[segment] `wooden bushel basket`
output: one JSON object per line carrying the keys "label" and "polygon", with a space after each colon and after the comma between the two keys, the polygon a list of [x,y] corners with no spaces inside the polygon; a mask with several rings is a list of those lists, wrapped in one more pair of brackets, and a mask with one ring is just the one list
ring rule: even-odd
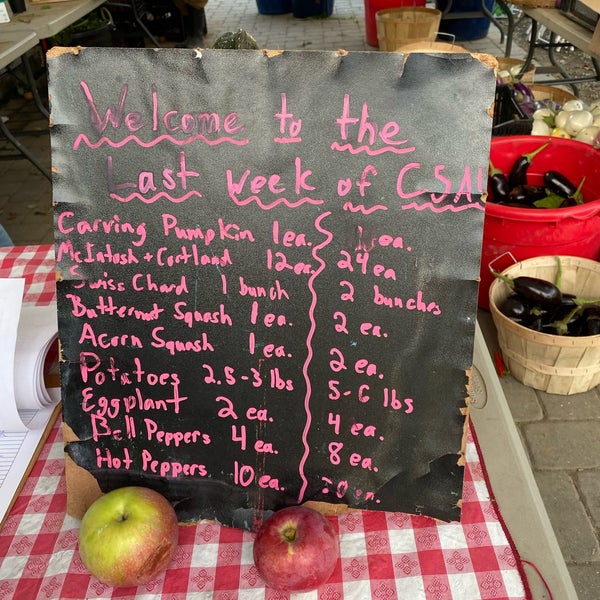
{"label": "wooden bushel basket", "polygon": [[535,100],[552,100],[561,107],[566,101],[577,99],[577,96],[567,91],[560,88],[541,84],[531,84],[527,86],[532,92]]}
{"label": "wooden bushel basket", "polygon": [[397,50],[404,53],[419,52],[442,53],[468,53],[468,50],[460,46],[450,43],[425,40],[423,41],[412,42],[398,46]]}
{"label": "wooden bushel basket", "polygon": [[[496,57],[498,64],[498,72],[503,70],[510,71],[514,67],[522,67],[525,61],[520,59],[505,57]],[[532,64],[530,64],[527,70],[523,74],[520,81],[526,84],[533,83],[535,74],[536,66]],[[510,84],[513,80],[506,82]]]}
{"label": "wooden bushel basket", "polygon": [[[600,384],[600,335],[580,337],[551,335],[534,331],[518,324],[502,314],[497,307],[512,291],[508,285],[496,278],[489,288],[489,306],[498,334],[498,340],[504,362],[513,377],[525,385],[549,393],[567,395],[586,392]],[[522,276],[538,277],[552,282],[556,280],[559,258],[562,266],[561,291],[574,294],[581,298],[600,299],[600,263],[590,259],[568,256],[542,256],[528,259],[518,262],[504,270],[503,274],[511,278]]]}
{"label": "wooden bushel basket", "polygon": [[407,43],[417,41],[435,41],[441,20],[441,11],[436,9],[419,7],[401,7],[397,8],[378,10],[375,15],[379,48],[383,51],[398,51],[401,46]]}
{"label": "wooden bushel basket", "polygon": [[518,8],[524,9],[531,8],[558,8],[557,0],[518,0],[512,3]]}

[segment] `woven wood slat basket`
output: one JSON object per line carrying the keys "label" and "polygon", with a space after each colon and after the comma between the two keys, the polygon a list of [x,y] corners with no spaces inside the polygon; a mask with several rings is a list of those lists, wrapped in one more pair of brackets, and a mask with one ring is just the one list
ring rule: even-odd
{"label": "woven wood slat basket", "polygon": [[533,92],[534,98],[537,100],[545,100],[549,99],[552,100],[561,106],[567,101],[577,99],[575,95],[567,91],[560,88],[541,84],[528,84],[529,89]]}
{"label": "woven wood slat basket", "polygon": [[511,2],[518,8],[558,8],[557,0],[519,0],[516,2]]}
{"label": "woven wood slat basket", "polygon": [[397,48],[397,50],[405,53],[418,52],[443,53],[468,53],[469,51],[463,47],[452,43],[423,40],[424,41],[412,42],[403,44]]}
{"label": "woven wood slat basket", "polygon": [[[534,331],[518,324],[502,314],[498,309],[499,304],[512,293],[508,285],[496,278],[489,288],[489,306],[498,335],[498,340],[504,362],[513,377],[525,385],[549,393],[567,395],[586,392],[600,384],[600,335],[580,337],[551,335]],[[561,255],[562,275],[561,291],[589,299],[600,298],[600,263],[590,259]],[[558,266],[557,256],[542,256],[518,262],[504,270],[503,274],[511,278],[524,275],[536,277],[555,282]]]}
{"label": "woven wood slat basket", "polygon": [[403,44],[416,41],[432,41],[436,38],[441,20],[441,11],[436,9],[419,7],[400,7],[380,10],[375,13],[379,49],[383,51],[398,51]]}
{"label": "woven wood slat basket", "polygon": [[[498,63],[498,70],[499,72],[503,70],[510,71],[514,67],[520,67],[524,64],[524,60],[507,57],[495,57]],[[520,81],[526,84],[533,83],[536,68],[535,65],[531,64],[528,68],[523,74]],[[506,83],[510,83],[513,81],[509,81]]]}

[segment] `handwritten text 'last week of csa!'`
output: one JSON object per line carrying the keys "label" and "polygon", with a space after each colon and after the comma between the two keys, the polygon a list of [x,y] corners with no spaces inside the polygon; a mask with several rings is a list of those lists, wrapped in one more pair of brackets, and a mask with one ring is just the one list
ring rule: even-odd
{"label": "handwritten text 'last week of csa!'", "polygon": [[[103,109],[98,106],[88,85],[82,81],[81,87],[90,112],[91,124],[99,136],[96,141],[83,134],[77,136],[73,148],[76,152],[82,143],[91,148],[98,148],[104,145],[116,148],[135,143],[142,148],[151,148],[164,141],[183,148],[190,143],[203,143],[210,146],[229,144],[236,146],[251,146],[252,140],[244,136],[246,128],[235,111],[222,115],[215,113],[182,113],[176,109],[161,109],[157,87],[153,85],[151,91],[151,114],[127,109],[128,85],[123,86],[117,104]],[[282,202],[291,209],[306,203],[320,205],[325,202],[311,183],[312,170],[303,166],[298,156],[295,161],[295,175],[291,181],[283,181],[278,173],[252,173],[248,170],[227,169],[224,185],[232,202],[240,207],[253,203],[266,210]],[[149,205],[162,197],[176,204],[194,197],[201,198],[202,173],[187,163],[185,150],[181,150],[175,164],[164,168],[161,173],[141,171],[136,181],[119,181],[119,167],[111,156],[107,156],[107,187],[112,198],[120,202],[128,202],[135,198]],[[346,93],[335,125],[340,138],[331,142],[331,152],[378,156],[384,154],[409,155],[416,149],[409,140],[403,138],[401,125],[393,120],[379,125],[370,119],[368,102],[352,108],[350,95]],[[472,195],[480,196],[485,190],[484,168],[466,165],[458,180],[445,175],[445,164],[437,164],[432,175],[439,187],[435,190],[405,188],[405,179],[410,172],[422,168],[418,162],[406,162],[396,174],[396,191],[398,200],[407,202],[402,209],[424,209],[423,202],[433,211],[457,211],[472,208],[484,209]],[[274,144],[302,144],[302,117],[294,114],[293,107],[289,108],[286,93],[281,93],[281,109],[273,115],[274,132],[273,139]],[[335,182],[336,190],[325,190],[343,199],[356,186],[362,198],[379,175],[375,166],[367,164],[361,172]],[[369,213],[387,209],[385,205],[355,206],[348,204],[344,209]],[[125,134],[118,139],[111,139],[112,132]],[[150,130],[152,138],[143,142],[138,135],[147,137]]]}
{"label": "handwritten text 'last week of csa!'", "polygon": [[[258,342],[255,329],[294,328],[285,308],[295,291],[276,276],[296,276],[312,294],[312,304],[306,308],[311,324],[318,300],[313,284],[326,267],[319,252],[334,240],[327,224],[330,203],[338,201],[344,211],[367,218],[388,212],[390,200],[380,204],[369,200],[377,195],[378,178],[395,178],[395,209],[455,213],[470,209],[483,210],[484,168],[465,165],[459,178],[448,178],[444,164],[436,164],[428,180],[436,182],[435,189],[411,189],[410,173],[423,167],[409,158],[416,148],[402,136],[402,125],[392,120],[379,124],[370,117],[368,102],[353,103],[349,93],[344,96],[333,126],[339,138],[328,142],[328,150],[339,155],[367,157],[361,171],[331,181],[331,189],[318,189],[313,183],[313,166],[297,155],[287,176],[237,167],[224,168],[223,196],[236,207],[263,211],[270,239],[258,239],[263,234],[222,217],[202,227],[181,222],[182,212],[149,209],[141,213],[145,220],[123,220],[118,207],[132,203],[161,206],[214,201],[203,193],[203,172],[185,153],[189,145],[253,147],[238,113],[185,113],[162,106],[156,84],[149,89],[151,110],[145,113],[131,109],[125,84],[114,106],[99,107],[90,86],[81,80],[82,98],[97,136],[94,140],[84,133],[75,134],[72,152],[100,150],[106,154],[106,189],[115,206],[111,218],[82,219],[67,203],[57,210],[57,230],[67,238],[57,246],[57,261],[69,261],[71,279],[81,281],[67,297],[72,317],[82,320],[79,344],[92,350],[81,351],[80,371],[84,383],[82,409],[91,417],[94,440],[140,437],[166,446],[211,445],[211,432],[198,429],[167,431],[153,417],[137,421],[129,414],[135,409],[167,410],[179,414],[188,397],[179,393],[182,374],[151,368],[136,357],[133,370],[119,366],[118,347],[162,349],[171,356],[194,353],[203,357],[202,370],[204,384],[266,386],[291,393],[296,387],[296,377],[307,378],[307,360],[301,374],[286,374],[278,366],[264,373],[258,366],[240,374],[234,364],[212,364],[210,358],[216,346],[205,330],[195,339],[174,339],[164,325],[165,317],[192,330],[202,323],[243,330],[248,353],[260,360],[293,358],[285,343]],[[384,218],[380,232],[370,226],[357,226],[351,250],[340,249],[337,261],[339,301],[438,316],[444,308],[423,289],[385,294],[378,281],[396,282],[401,255],[415,250],[405,236],[386,231]],[[347,365],[343,351],[332,344],[328,387],[331,400],[352,394],[361,403],[373,402],[370,377],[385,382],[385,373],[366,356]],[[222,301],[217,306],[200,309],[187,298],[195,291],[184,271],[175,281],[158,280],[155,267],[217,267]],[[119,148],[139,146],[141,158],[159,144],[177,147],[173,163],[157,172],[141,169],[135,178],[122,176]],[[224,394],[216,397],[217,416],[235,421],[231,437],[246,451],[248,430],[254,421],[272,422],[267,408],[251,407],[240,413],[234,400]],[[296,114],[285,93],[280,94],[280,109],[272,115],[273,145],[302,145],[302,116]],[[205,465],[155,459],[149,450],[141,450],[141,470],[164,476],[208,476]],[[239,272],[231,279],[227,269],[234,266],[230,245],[245,244],[252,261],[257,261],[270,273],[269,284],[249,280]],[[332,315],[332,335],[356,335],[384,341],[391,335],[386,326],[370,321],[368,309],[356,332],[349,332],[345,311],[339,310]],[[124,398],[109,398],[97,392],[107,381],[169,389],[168,398],[151,398],[139,391]],[[295,212],[308,206],[319,207],[308,231],[292,231],[268,213],[276,207]],[[377,471],[378,467],[371,458],[344,448],[342,442],[330,441],[328,448],[332,467],[344,460],[355,467]],[[106,316],[146,323],[162,320],[160,325],[131,333],[98,331],[94,319]],[[416,400],[384,385],[377,400],[381,408],[411,414]],[[279,481],[235,461],[235,483],[281,489]],[[97,467],[128,469],[135,460],[126,447],[121,458],[97,449]],[[160,293],[161,299],[146,310],[119,301],[113,294]],[[355,390],[342,390],[334,374],[347,368],[366,380]],[[383,440],[375,423],[351,422],[351,434]],[[176,250],[149,236],[148,218],[158,219],[163,238],[185,243]],[[228,309],[230,298],[251,298],[250,310],[242,317]],[[397,171],[377,172],[377,157],[398,155]],[[369,286],[369,298],[343,275],[352,273],[376,282]],[[256,439],[250,448],[257,453],[278,454],[280,450],[264,439]],[[328,423],[336,435],[344,425],[333,408]],[[386,249],[391,264],[384,264],[372,258],[373,249]],[[89,296],[76,294],[77,288],[98,291],[97,303],[90,305]],[[262,298],[282,306],[276,313],[261,310]],[[114,251],[109,238],[128,240],[126,250]],[[94,279],[80,276],[80,267],[93,265]],[[107,243],[84,242],[87,235],[102,234]],[[306,253],[302,260],[290,258],[292,250]],[[253,244],[265,248],[262,255],[253,255]],[[73,244],[72,234],[81,235],[82,245]],[[304,344],[310,350],[312,327]],[[121,266],[127,266],[128,279],[121,276]],[[373,494],[358,489],[355,494]],[[260,134],[267,135],[267,123]],[[221,245],[217,253],[211,245]],[[362,202],[349,199],[358,195]]]}

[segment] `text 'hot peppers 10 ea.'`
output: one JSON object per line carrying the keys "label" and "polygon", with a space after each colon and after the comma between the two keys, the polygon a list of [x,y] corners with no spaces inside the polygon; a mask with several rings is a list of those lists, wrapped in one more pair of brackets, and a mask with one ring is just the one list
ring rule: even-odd
{"label": "text 'hot peppers 10 ea.'", "polygon": [[493,274],[511,287],[512,293],[498,303],[498,309],[504,316],[521,325],[535,331],[552,335],[583,336],[600,335],[600,299],[585,299],[572,294],[561,292],[559,280],[561,275],[560,266],[560,259],[556,284],[540,278],[525,276],[521,276],[513,279],[501,274]]}
{"label": "text 'hot peppers 10 ea.'", "polygon": [[577,187],[567,176],[553,169],[546,171],[543,175],[543,181],[541,185],[532,184],[529,180],[529,167],[536,156],[541,153],[549,146],[550,142],[546,142],[531,152],[522,154],[514,161],[507,176],[501,169],[495,167],[490,160],[489,166],[488,181],[490,192],[490,202],[516,208],[531,208],[535,209],[552,208],[562,208],[584,203],[582,189],[586,179],[584,176]]}

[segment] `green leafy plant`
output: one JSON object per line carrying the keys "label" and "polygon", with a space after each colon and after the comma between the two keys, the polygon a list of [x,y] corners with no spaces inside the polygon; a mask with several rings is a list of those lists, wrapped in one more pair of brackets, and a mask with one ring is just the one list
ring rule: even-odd
{"label": "green leafy plant", "polygon": [[73,36],[77,34],[99,30],[107,26],[113,26],[113,21],[111,13],[105,7],[101,7],[89,13],[56,35],[51,38],[53,45],[64,46],[69,46],[73,45]]}

